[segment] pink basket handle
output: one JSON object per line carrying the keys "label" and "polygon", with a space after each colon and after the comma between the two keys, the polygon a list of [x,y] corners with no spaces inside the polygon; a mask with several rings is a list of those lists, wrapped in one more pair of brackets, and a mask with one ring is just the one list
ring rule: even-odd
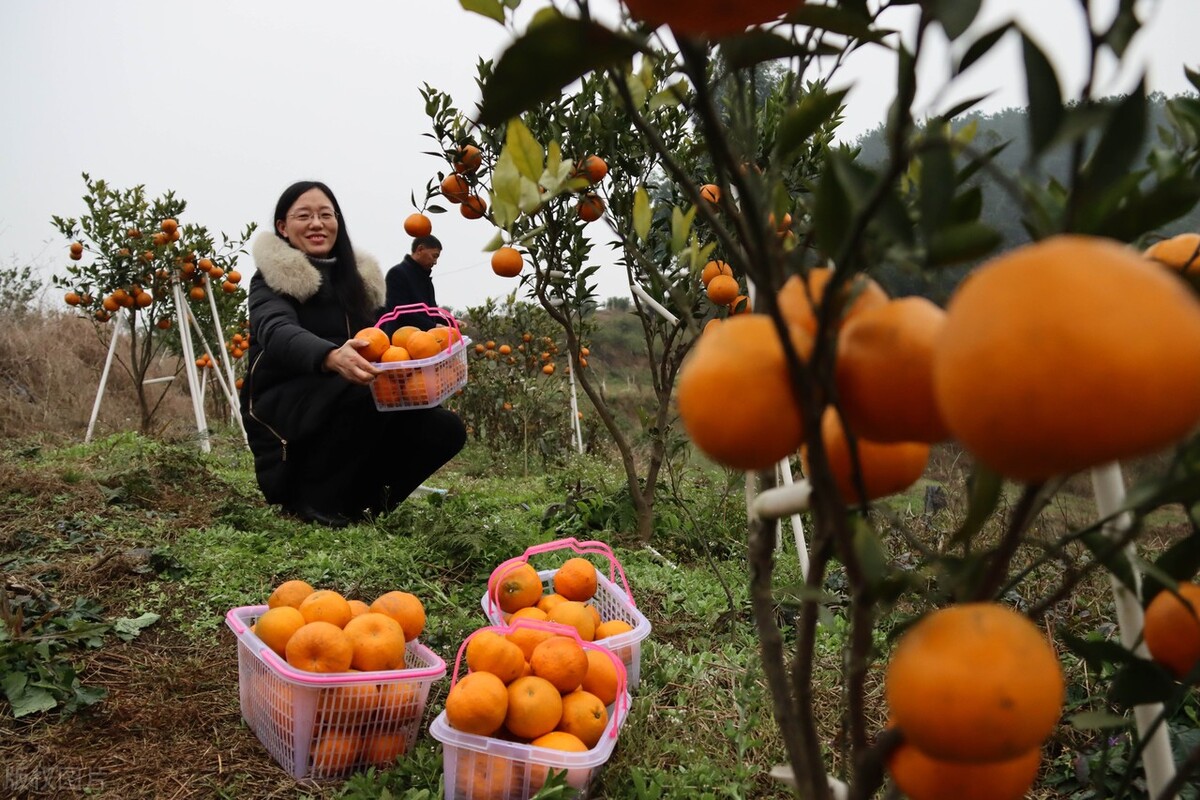
{"label": "pink basket handle", "polygon": [[[585,642],[574,627],[558,623],[522,618],[514,621],[508,625],[495,625],[482,627],[474,631],[464,639],[458,650],[455,660],[451,684],[451,689],[457,684],[461,665],[469,642],[478,634],[489,631],[502,635],[506,635],[522,628],[546,631],[573,639],[584,649],[599,652],[605,655],[614,665],[618,679],[618,689],[613,718],[613,722],[622,717],[629,707],[629,699],[627,691],[627,671],[625,665],[616,652],[590,642]],[[617,725],[610,725],[609,738],[617,738]]]}
{"label": "pink basket handle", "polygon": [[459,333],[458,341],[461,341],[461,333],[457,319],[445,309],[438,307],[432,307],[424,303],[414,303],[397,306],[381,316],[374,327],[381,327],[384,323],[396,320],[401,316],[412,313],[424,313],[428,316],[435,316],[443,319]]}
{"label": "pink basket handle", "polygon": [[493,614],[498,604],[499,577],[504,575],[512,567],[522,563],[527,563],[530,556],[561,549],[569,548],[580,554],[597,554],[605,556],[609,562],[609,580],[615,583],[618,575],[630,605],[637,608],[622,566],[608,544],[595,540],[581,542],[574,537],[570,537],[528,547],[521,556],[508,559],[493,570],[488,583],[488,612]]}

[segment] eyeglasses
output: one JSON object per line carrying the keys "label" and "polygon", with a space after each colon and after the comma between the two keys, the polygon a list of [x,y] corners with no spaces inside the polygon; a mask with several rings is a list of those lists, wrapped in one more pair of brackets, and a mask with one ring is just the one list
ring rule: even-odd
{"label": "eyeglasses", "polygon": [[337,214],[332,211],[324,211],[317,213],[307,211],[303,211],[288,215],[289,218],[301,224],[309,224],[314,218],[325,224],[331,223],[337,219]]}

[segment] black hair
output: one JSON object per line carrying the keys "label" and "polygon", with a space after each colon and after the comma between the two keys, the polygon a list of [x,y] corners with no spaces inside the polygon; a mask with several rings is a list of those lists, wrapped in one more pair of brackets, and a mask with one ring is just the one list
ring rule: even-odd
{"label": "black hair", "polygon": [[414,238],[411,247],[411,252],[415,252],[420,247],[424,247],[430,249],[442,250],[442,245],[439,239],[431,234]]}
{"label": "black hair", "polygon": [[366,288],[358,269],[354,251],[340,206],[335,195],[325,183],[318,181],[298,181],[286,188],[277,201],[273,218],[276,235],[286,241],[286,237],[279,231],[278,223],[286,220],[287,213],[301,195],[313,189],[318,189],[328,197],[337,216],[338,229],[329,257],[337,259],[337,267],[331,271],[331,284],[340,306],[348,311],[357,326],[364,327],[374,322],[374,309],[367,296]]}

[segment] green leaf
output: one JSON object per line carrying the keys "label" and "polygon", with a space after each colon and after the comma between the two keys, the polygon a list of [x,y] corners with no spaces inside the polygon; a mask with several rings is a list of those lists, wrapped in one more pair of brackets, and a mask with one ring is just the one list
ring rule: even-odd
{"label": "green leaf", "polygon": [[1128,173],[1140,151],[1147,132],[1147,111],[1144,79],[1136,88],[1113,108],[1099,142],[1083,169],[1080,191],[1086,197],[1102,192],[1111,184]]}
{"label": "green leaf", "polygon": [[983,0],[934,0],[930,3],[932,16],[940,22],[948,37],[951,41],[955,40],[965,32],[979,12]]}
{"label": "green leaf", "polygon": [[851,204],[834,165],[836,159],[843,157],[837,150],[830,153],[823,169],[815,194],[813,213],[813,232],[819,249],[830,256],[839,252],[850,228],[852,212]]}
{"label": "green leaf", "polygon": [[[1178,583],[1192,580],[1200,571],[1200,536],[1193,534],[1177,541],[1154,560],[1156,570]],[[1142,600],[1146,603],[1150,602],[1158,593],[1166,588],[1166,583],[1153,573],[1147,573],[1144,577],[1142,591]]]}
{"label": "green leaf", "polygon": [[1005,24],[983,35],[974,41],[965,51],[956,68],[956,74],[960,74],[982,57],[1010,30],[1014,27],[1011,22]]}
{"label": "green leaf", "polygon": [[836,114],[846,93],[846,89],[828,94],[821,86],[803,96],[797,105],[782,117],[777,127],[774,147],[776,158],[787,161],[826,123]]}
{"label": "green leaf", "polygon": [[493,238],[486,243],[482,249],[483,252],[494,252],[505,244],[503,235],[501,232],[497,231]]}
{"label": "green leaf", "polygon": [[877,590],[888,577],[889,556],[879,536],[860,515],[854,515],[851,520],[852,532],[852,545],[857,556],[864,580],[873,590]]}
{"label": "green leaf", "polygon": [[1184,69],[1185,75],[1187,79],[1192,85],[1196,91],[1200,92],[1200,71],[1193,70],[1185,66]]}
{"label": "green leaf", "polygon": [[977,259],[994,251],[1003,241],[1002,234],[988,225],[977,220],[948,226],[935,232],[930,238],[928,250],[928,264],[933,267],[947,266]]}
{"label": "green leaf", "polygon": [[1100,639],[1082,639],[1065,630],[1059,630],[1058,637],[1069,650],[1082,658],[1094,672],[1099,673],[1105,664],[1123,665],[1141,660],[1127,649],[1117,642]]}
{"label": "green leaf", "polygon": [[1092,530],[1080,536],[1080,540],[1120,583],[1133,592],[1137,592],[1137,582],[1132,567],[1125,553],[1123,548],[1114,546],[1113,540],[1105,533],[1099,530]]}
{"label": "green leaf", "polygon": [[559,96],[563,87],[593,71],[628,61],[638,52],[638,44],[594,22],[564,17],[558,17],[531,28],[504,51],[485,85],[478,120],[484,126],[498,125],[547,101]]}
{"label": "green leaf", "polygon": [[1128,197],[1126,203],[1098,223],[1096,229],[1105,231],[1105,236],[1130,243],[1146,232],[1158,229],[1189,213],[1200,199],[1200,182],[1190,176],[1179,174],[1163,180],[1143,195]]}
{"label": "green leaf", "polygon": [[672,252],[677,253],[683,250],[687,243],[696,211],[696,206],[690,207],[686,213],[677,206],[672,209]]}
{"label": "green leaf", "polygon": [[1145,659],[1135,659],[1121,668],[1113,678],[1108,693],[1108,700],[1116,706],[1128,709],[1138,705],[1169,701],[1175,690],[1175,682],[1171,675],[1160,665]]}
{"label": "green leaf", "polygon": [[118,618],[113,622],[113,632],[124,641],[129,642],[138,636],[143,629],[155,623],[160,619],[160,615],[148,612],[136,618]]}
{"label": "green leaf", "polygon": [[52,710],[57,706],[58,702],[50,692],[43,688],[29,685],[27,675],[23,672],[11,672],[4,676],[2,684],[6,696],[12,708],[13,717],[19,718],[35,713]]}
{"label": "green leaf", "polygon": [[521,211],[528,214],[537,210],[541,204],[545,196],[537,183],[534,181],[522,176],[519,183],[519,191],[518,206]]}
{"label": "green leaf", "polygon": [[961,525],[952,538],[952,544],[961,544],[970,541],[982,528],[987,519],[993,514],[1000,498],[1003,481],[1001,475],[977,464],[969,480],[969,489],[967,513]]}
{"label": "green leaf", "polygon": [[492,173],[492,213],[496,226],[509,230],[519,214],[522,176],[518,170],[512,152],[506,146],[501,152]]}
{"label": "green leaf", "polygon": [[635,235],[643,242],[647,239],[652,220],[652,212],[649,195],[644,185],[639,185],[634,193],[633,202],[633,222]]}
{"label": "green leaf", "polygon": [[981,216],[983,204],[982,188],[978,186],[973,186],[955,197],[952,202],[948,220],[952,223],[963,223],[977,221]]}
{"label": "green leaf", "polygon": [[1126,718],[1104,711],[1088,711],[1075,714],[1068,718],[1068,723],[1077,730],[1089,731],[1119,729],[1129,726]]}
{"label": "green leaf", "polygon": [[919,198],[920,224],[926,235],[930,237],[943,226],[952,204],[955,171],[952,157],[947,142],[935,139],[922,149],[920,155],[920,193]]}
{"label": "green leaf", "polygon": [[811,55],[807,47],[799,43],[762,29],[754,29],[744,34],[724,40],[719,47],[730,68],[737,70],[747,69],[765,61],[788,58],[804,58]]}
{"label": "green leaf", "polygon": [[660,91],[651,98],[648,106],[650,111],[655,111],[661,108],[676,106],[687,100],[690,95],[687,82],[681,79],[674,84]]}
{"label": "green leaf", "polygon": [[507,126],[506,139],[504,150],[510,154],[520,175],[532,181],[538,180],[544,169],[544,161],[545,153],[542,147],[524,123],[518,119],[512,119]]}
{"label": "green leaf", "polygon": [[503,24],[505,20],[504,13],[504,8],[499,0],[459,0],[461,6],[464,10],[478,14],[495,20]]}
{"label": "green leaf", "polygon": [[1033,155],[1040,155],[1057,134],[1064,114],[1062,94],[1057,77],[1049,60],[1032,39],[1022,32],[1022,39],[1029,106],[1028,112],[1030,133],[1030,144]]}
{"label": "green leaf", "polygon": [[894,31],[883,29],[871,29],[869,15],[853,12],[837,7],[806,4],[789,13],[784,20],[788,23],[805,26],[870,42],[878,42]]}
{"label": "green leaf", "polygon": [[1123,58],[1128,47],[1133,38],[1141,27],[1134,10],[1132,3],[1122,2],[1109,28],[1102,36],[1102,40],[1111,47],[1118,59]]}

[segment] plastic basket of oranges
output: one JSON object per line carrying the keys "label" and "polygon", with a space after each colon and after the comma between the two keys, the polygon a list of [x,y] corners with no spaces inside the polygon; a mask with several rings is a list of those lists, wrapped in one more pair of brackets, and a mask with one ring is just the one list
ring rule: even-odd
{"label": "plastic basket of oranges", "polygon": [[[630,690],[635,689],[640,681],[641,642],[650,635],[652,625],[636,605],[622,566],[607,544],[597,541],[581,542],[572,537],[530,547],[520,556],[505,561],[493,571],[481,603],[484,613],[492,624],[504,624],[515,618],[525,617],[575,626],[583,638],[617,653],[626,668]],[[529,563],[530,557],[564,549],[572,550],[579,555],[564,560],[555,568],[536,570]],[[607,576],[586,559],[586,555],[600,555],[607,561]],[[590,632],[587,623],[573,618],[580,610],[580,604],[593,621]],[[576,607],[553,608],[564,601],[573,601]]]}
{"label": "plastic basket of oranges", "polygon": [[[446,800],[527,800],[545,785],[551,772],[565,772],[565,783],[585,798],[599,770],[610,758],[630,705],[625,670],[616,653],[581,639],[571,627],[521,618],[508,626],[485,626],[473,632],[461,645],[444,710],[430,723],[430,735],[443,744],[443,774]],[[570,665],[583,654],[582,665]]]}
{"label": "plastic basket of oranges", "polygon": [[268,609],[268,605],[236,607],[227,612],[226,621],[238,640],[239,702],[243,718],[274,760],[294,778],[330,779],[371,766],[385,769],[410,750],[417,736],[432,683],[445,675],[447,665],[437,654],[414,639],[406,644],[403,669],[337,673],[315,673],[293,668],[254,633],[252,626]]}
{"label": "plastic basket of oranges", "polygon": [[428,331],[412,326],[402,326],[391,335],[392,347],[387,349],[373,365],[382,371],[370,385],[378,411],[390,411],[428,408],[438,406],[465,386],[467,381],[467,349],[471,341],[462,335],[457,319],[443,309],[422,304],[409,304],[396,307],[378,320],[377,327],[413,314],[443,321]]}

